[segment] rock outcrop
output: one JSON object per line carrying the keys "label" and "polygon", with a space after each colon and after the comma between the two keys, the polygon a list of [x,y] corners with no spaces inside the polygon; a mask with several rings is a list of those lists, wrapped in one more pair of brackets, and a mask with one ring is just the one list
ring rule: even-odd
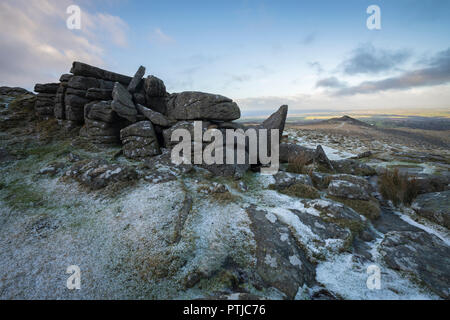
{"label": "rock outcrop", "polygon": [[151,157],[157,155],[161,153],[160,148],[153,125],[150,121],[140,121],[129,126],[125,128],[120,131],[120,138],[122,142],[124,155],[129,158],[136,159]]}
{"label": "rock outcrop", "polygon": [[45,84],[36,84],[34,90],[36,92],[38,92],[36,101],[35,106],[35,110],[38,115],[46,117],[54,115],[54,110],[56,99],[56,94],[59,87],[59,83],[49,83]]}
{"label": "rock outcrop", "polygon": [[240,110],[236,103],[230,99],[223,96],[213,94],[198,92],[183,92],[178,94],[173,94],[168,101],[167,106],[167,116],[172,119],[181,120],[212,120],[229,121],[238,119],[240,116]]}
{"label": "rock outcrop", "polygon": [[443,299],[449,299],[450,295],[449,281],[450,267],[450,247],[445,244],[442,240],[435,236],[426,232],[394,231],[386,234],[382,242],[379,250],[386,264],[392,269],[407,273],[417,281],[424,284]]}
{"label": "rock outcrop", "polygon": [[418,196],[412,204],[412,208],[415,210],[417,214],[426,218],[449,229],[450,229],[450,190],[446,190],[448,191],[429,193],[423,194]]}

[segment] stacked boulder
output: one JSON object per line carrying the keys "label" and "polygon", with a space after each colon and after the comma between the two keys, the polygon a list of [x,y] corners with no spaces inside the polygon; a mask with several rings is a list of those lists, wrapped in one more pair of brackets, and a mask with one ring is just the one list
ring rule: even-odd
{"label": "stacked boulder", "polygon": [[80,132],[80,134],[88,138],[92,142],[96,144],[115,144],[120,143],[120,130],[123,126],[123,121],[121,121],[111,107],[111,101],[94,101],[85,105],[84,116],[85,125]]}
{"label": "stacked boulder", "polygon": [[[130,159],[147,159],[162,153],[161,148],[172,149],[178,142],[171,141],[172,132],[176,129],[183,128],[190,132],[193,140],[194,121],[202,121],[202,133],[209,129],[216,129],[222,132],[225,138],[225,129],[246,129],[233,121],[240,118],[241,113],[237,104],[230,99],[220,95],[191,91],[169,94],[163,81],[152,74],[145,78],[145,68],[141,65],[133,77],[123,75],[75,61],[69,74],[61,76],[59,84],[36,85],[35,91],[40,92],[41,98],[35,107],[43,114],[49,115],[53,114],[57,119],[82,126],[80,134],[96,144],[110,144],[121,143],[123,147],[123,154]],[[247,161],[244,165],[204,165],[204,167],[217,175],[228,175],[240,176],[251,167]],[[256,129],[279,129],[281,138],[288,107],[284,106]],[[202,150],[206,147],[206,143],[200,142]],[[224,141],[223,147],[230,147],[228,142]]]}
{"label": "stacked boulder", "polygon": [[35,84],[34,91],[38,93],[37,98],[35,104],[35,110],[36,114],[42,117],[46,117],[53,116],[57,91],[59,87],[59,83],[49,83],[45,84]]}
{"label": "stacked boulder", "polygon": [[71,79],[72,75],[68,74],[65,74],[60,77],[60,84],[57,90],[55,99],[54,114],[55,118],[59,120],[65,120],[65,95],[69,80]]}

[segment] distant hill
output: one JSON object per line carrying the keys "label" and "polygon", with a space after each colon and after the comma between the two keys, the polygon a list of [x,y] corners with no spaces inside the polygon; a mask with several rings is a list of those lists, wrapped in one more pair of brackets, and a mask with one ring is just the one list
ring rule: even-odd
{"label": "distant hill", "polygon": [[336,118],[333,118],[319,122],[317,123],[320,124],[340,124],[342,123],[355,125],[360,126],[371,127],[371,125],[369,124],[364,122],[345,115],[345,116],[340,117]]}

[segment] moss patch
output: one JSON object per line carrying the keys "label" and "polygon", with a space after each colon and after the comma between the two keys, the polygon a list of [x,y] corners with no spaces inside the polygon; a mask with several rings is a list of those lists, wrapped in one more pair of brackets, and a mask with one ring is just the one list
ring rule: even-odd
{"label": "moss patch", "polygon": [[41,207],[45,202],[45,194],[36,190],[31,186],[25,183],[19,182],[13,182],[6,186],[4,186],[3,190],[6,191],[6,195],[3,199],[8,206],[13,209],[18,210],[24,210],[30,208],[37,207]]}
{"label": "moss patch", "polygon": [[279,192],[287,195],[301,198],[314,199],[320,198],[320,194],[318,190],[315,188],[311,186],[304,184],[300,183],[295,183],[289,187],[277,190],[275,186],[270,184],[269,189],[280,191]]}
{"label": "moss patch", "polygon": [[375,199],[371,200],[364,200],[350,199],[332,196],[328,196],[328,198],[341,203],[351,208],[357,212],[361,214],[370,220],[375,220],[379,218],[381,211],[377,201]]}

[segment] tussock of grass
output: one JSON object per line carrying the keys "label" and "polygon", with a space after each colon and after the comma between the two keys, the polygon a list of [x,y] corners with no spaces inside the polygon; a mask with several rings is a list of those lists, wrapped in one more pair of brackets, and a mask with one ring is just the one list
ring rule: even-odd
{"label": "tussock of grass", "polygon": [[[320,198],[320,194],[319,194],[318,190],[311,186],[304,184],[300,183],[296,183],[286,188],[278,190],[281,193],[291,196],[299,197],[300,198],[315,199]],[[275,189],[275,188],[272,184],[270,187],[271,189]]]}
{"label": "tussock of grass", "polygon": [[227,191],[228,192],[218,193],[213,193],[211,194],[214,199],[219,202],[225,203],[234,202],[238,199],[238,197]]}
{"label": "tussock of grass", "polygon": [[302,174],[307,174],[309,173],[311,169],[310,170],[307,166],[309,159],[304,155],[299,155],[289,159],[287,169],[288,172]]}
{"label": "tussock of grass", "polygon": [[410,205],[411,203],[418,194],[419,189],[418,184],[415,178],[410,178],[405,174],[401,174],[397,168],[393,170],[387,170],[382,173],[379,178],[379,190],[383,197],[384,198],[393,202],[396,206],[402,203],[406,205]]}
{"label": "tussock of grass", "polygon": [[357,212],[361,214],[370,220],[375,220],[379,218],[381,211],[377,201],[373,200],[366,200],[350,199],[332,196],[327,196],[333,200],[342,203],[347,206],[351,208]]}

